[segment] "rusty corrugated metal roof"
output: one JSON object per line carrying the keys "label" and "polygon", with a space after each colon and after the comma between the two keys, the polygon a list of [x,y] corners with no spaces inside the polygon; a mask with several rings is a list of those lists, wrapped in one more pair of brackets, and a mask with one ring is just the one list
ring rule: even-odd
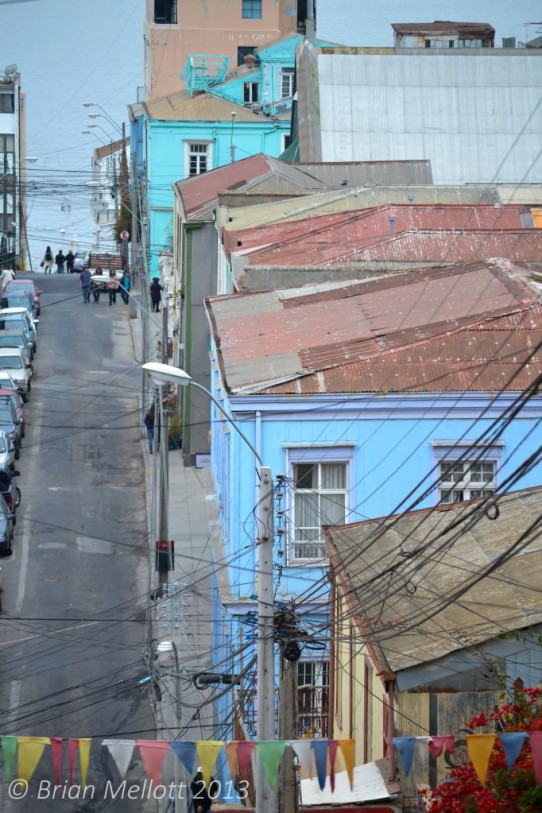
{"label": "rusty corrugated metal roof", "polygon": [[[351,392],[454,391],[495,391],[501,389],[542,337],[542,315],[535,288],[527,284],[528,272],[503,261],[496,263],[474,263],[467,266],[423,269],[367,282],[334,283],[239,296],[211,298],[207,304],[225,383],[231,393],[250,392],[288,394]],[[510,389],[523,388],[519,378]],[[542,357],[539,353],[531,364],[540,363]],[[532,372],[530,368],[523,373],[524,378]]]}
{"label": "rusty corrugated metal roof", "polygon": [[495,257],[502,257],[515,262],[537,262],[542,256],[542,234],[539,230],[525,229],[523,230],[491,231],[450,231],[446,230],[434,231],[409,230],[399,235],[376,241],[371,245],[348,253],[331,261],[335,263],[374,260],[383,260],[395,262],[470,262]]}
{"label": "rusty corrugated metal roof", "polygon": [[465,22],[445,21],[435,21],[430,23],[399,23],[391,24],[392,28],[398,33],[463,33],[472,35],[477,34],[495,35],[495,29],[488,23]]}
{"label": "rusty corrugated metal roof", "polygon": [[[378,238],[389,238],[391,230],[397,234],[412,230],[437,230],[444,231],[457,230],[499,230],[524,228],[521,216],[527,209],[523,206],[393,205],[383,207],[303,219],[287,224],[280,223],[245,231],[227,232],[225,243],[230,249],[246,251],[250,246],[266,246],[247,255],[247,265],[298,265],[311,266],[334,261],[355,261],[358,257],[358,250]],[[419,259],[423,261],[436,259],[419,255]]]}
{"label": "rusty corrugated metal roof", "polygon": [[191,216],[216,203],[219,193],[231,190],[239,191],[247,189],[255,190],[260,189],[265,185],[267,192],[276,192],[289,193],[315,187],[318,183],[301,171],[275,158],[260,153],[181,181],[175,184],[175,188],[182,200],[185,214]]}
{"label": "rusty corrugated metal roof", "polygon": [[[392,204],[438,205],[443,204],[478,205],[483,204],[498,205],[502,203],[497,186],[395,186],[324,191],[303,198],[243,207],[228,208],[228,217],[223,220],[225,229],[238,229],[299,219],[331,213],[347,212]],[[508,203],[524,203],[520,200],[507,200]]]}
{"label": "rusty corrugated metal roof", "polygon": [[[542,623],[542,596],[540,590],[542,554],[538,529],[528,531],[539,520],[542,488],[538,487],[509,493],[498,497],[499,522],[491,521],[482,510],[474,523],[452,526],[467,516],[466,505],[462,503],[326,529],[326,544],[331,563],[346,594],[351,613],[365,624],[363,631],[380,650],[391,671],[397,673],[513,631]],[[526,539],[523,545],[517,544],[523,533]]]}

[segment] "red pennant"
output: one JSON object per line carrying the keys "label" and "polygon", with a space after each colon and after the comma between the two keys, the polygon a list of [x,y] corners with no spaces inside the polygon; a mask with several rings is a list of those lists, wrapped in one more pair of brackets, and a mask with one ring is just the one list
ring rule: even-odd
{"label": "red pennant", "polygon": [[51,749],[56,785],[61,785],[62,759],[62,745],[63,741],[62,738],[54,737],[50,737]]}
{"label": "red pennant", "polygon": [[238,744],[237,755],[239,768],[241,776],[245,779],[247,778],[248,771],[251,765],[251,756],[255,746],[255,741],[240,741]]}
{"label": "red pennant", "polygon": [[533,732],[529,732],[529,737],[533,763],[533,767],[537,784],[542,786],[542,731],[537,731]]}
{"label": "red pennant", "polygon": [[328,754],[330,769],[330,785],[332,793],[335,791],[335,762],[338,746],[338,742],[335,740],[328,740]]}
{"label": "red pennant", "polygon": [[76,738],[70,738],[68,741],[69,770],[69,782],[70,786],[74,784],[73,779],[73,775],[79,744],[79,740]]}
{"label": "red pennant", "polygon": [[432,757],[439,757],[445,749],[451,753],[454,753],[455,749],[455,739],[454,735],[448,735],[446,736],[432,736],[429,741],[428,746],[429,752]]}
{"label": "red pennant", "polygon": [[166,752],[170,750],[169,742],[162,741],[140,740],[136,740],[146,770],[155,787],[161,784],[163,763],[166,755]]}

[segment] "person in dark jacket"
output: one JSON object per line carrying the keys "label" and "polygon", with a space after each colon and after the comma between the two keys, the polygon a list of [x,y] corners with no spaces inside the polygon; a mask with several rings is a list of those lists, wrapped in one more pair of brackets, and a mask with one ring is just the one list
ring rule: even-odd
{"label": "person in dark jacket", "polygon": [[67,273],[70,274],[74,272],[74,266],[75,256],[71,250],[65,255],[66,269]]}
{"label": "person in dark jacket", "polygon": [[217,798],[219,790],[218,784],[212,777],[208,786],[206,786],[204,781],[201,767],[198,767],[198,770],[191,783],[192,802],[195,813],[208,813],[211,809],[213,803]]}
{"label": "person in dark jacket", "polygon": [[160,312],[160,305],[162,297],[163,286],[160,283],[160,279],[155,277],[152,281],[150,288],[152,307],[152,312]]}
{"label": "person in dark jacket", "polygon": [[52,269],[53,261],[53,253],[50,247],[51,246],[47,246],[41,265],[44,269],[44,273],[51,273]]}
{"label": "person in dark jacket", "polygon": [[55,263],[57,267],[57,273],[64,273],[65,254],[64,256],[61,249],[60,249],[55,258]]}

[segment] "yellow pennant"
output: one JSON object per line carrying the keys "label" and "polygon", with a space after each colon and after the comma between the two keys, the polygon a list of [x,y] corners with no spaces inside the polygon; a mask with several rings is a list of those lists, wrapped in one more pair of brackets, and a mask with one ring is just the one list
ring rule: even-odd
{"label": "yellow pennant", "polygon": [[83,787],[86,786],[86,782],[89,760],[89,756],[92,740],[91,738],[79,738],[80,765],[81,769],[82,783]]}
{"label": "yellow pennant", "polygon": [[348,739],[344,740],[338,740],[338,744],[341,749],[346,771],[347,771],[351,788],[353,791],[354,777],[355,753],[355,741],[352,739]]}
{"label": "yellow pennant", "polygon": [[46,737],[34,737],[18,736],[18,774],[20,779],[29,782],[34,772],[43,752],[45,745],[50,745],[50,738]]}
{"label": "yellow pennant", "polygon": [[218,755],[224,744],[223,741],[197,741],[196,746],[199,763],[202,769],[202,775],[206,786],[208,786],[211,780],[213,768],[214,768]]}
{"label": "yellow pennant", "polygon": [[469,757],[474,767],[481,784],[485,787],[489,760],[496,737],[496,734],[479,734],[477,735],[466,735]]}

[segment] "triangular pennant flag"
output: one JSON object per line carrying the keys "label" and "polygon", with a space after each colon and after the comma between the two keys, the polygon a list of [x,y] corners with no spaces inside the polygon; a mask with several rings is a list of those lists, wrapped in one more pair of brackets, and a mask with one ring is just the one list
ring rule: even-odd
{"label": "triangular pennant flag", "polygon": [[77,738],[70,738],[68,741],[68,753],[69,763],[68,767],[69,775],[69,784],[72,785],[74,784],[73,779],[73,775],[75,767],[75,763],[78,749],[79,742]]}
{"label": "triangular pennant flag", "polygon": [[453,754],[455,750],[455,739],[454,735],[447,735],[445,736],[433,736],[429,738],[428,748],[431,756],[435,758],[440,756],[444,749]]}
{"label": "triangular pennant flag", "polygon": [[533,767],[537,784],[542,785],[542,731],[537,731],[535,732],[530,732],[529,737],[533,763]]}
{"label": "triangular pennant flag", "polygon": [[479,779],[481,784],[485,786],[490,755],[496,738],[496,734],[479,734],[475,735],[467,735],[466,738],[468,754]]}
{"label": "triangular pennant flag", "polygon": [[303,739],[301,740],[292,740],[290,743],[300,763],[300,767],[306,771],[312,779],[313,773],[313,750],[311,746],[311,740],[307,739]]}
{"label": "triangular pennant flag", "polygon": [[220,751],[224,745],[223,741],[197,741],[196,744],[198,759],[202,769],[202,774],[206,787],[210,784],[214,767]]}
{"label": "triangular pennant flag", "polygon": [[142,740],[137,740],[136,742],[139,748],[143,763],[148,775],[155,787],[161,784],[163,765],[166,753],[169,749],[169,743],[164,741]]}
{"label": "triangular pennant flag", "polygon": [[134,740],[114,739],[106,739],[102,741],[102,745],[108,748],[117,766],[121,780],[124,778],[131,761],[135,744]]}
{"label": "triangular pennant flag", "polygon": [[17,736],[2,736],[1,741],[4,763],[4,767],[7,781],[10,783],[12,778],[14,760],[17,749]]}
{"label": "triangular pennant flag", "polygon": [[335,790],[335,762],[337,753],[338,745],[337,740],[328,740],[328,755],[330,767],[330,786],[333,794]]}
{"label": "triangular pennant flag", "polygon": [[82,785],[86,787],[86,782],[92,738],[79,738],[78,742],[79,746]]}
{"label": "triangular pennant flag", "polygon": [[324,790],[326,781],[327,771],[327,764],[328,744],[328,740],[312,740],[311,744],[313,749],[317,774],[320,790]]}
{"label": "triangular pennant flag", "polygon": [[237,757],[240,773],[243,778],[247,779],[249,770],[251,766],[251,756],[257,744],[253,741],[248,740],[244,741],[239,741],[237,748]]}
{"label": "triangular pennant flag", "polygon": [[400,756],[403,770],[405,776],[408,776],[412,767],[413,760],[416,741],[416,737],[397,737],[392,739],[392,743],[396,748]]}
{"label": "triangular pennant flag", "polygon": [[175,740],[169,742],[170,746],[189,774],[192,776],[194,769],[194,765],[196,753],[196,744],[192,741],[181,741]]}
{"label": "triangular pennant flag", "polygon": [[501,732],[499,736],[505,755],[508,770],[512,770],[513,767],[518,758],[523,746],[524,741],[527,737],[527,732]]}
{"label": "triangular pennant flag", "polygon": [[268,783],[271,790],[276,789],[278,768],[284,751],[289,743],[286,741],[280,741],[270,740],[257,742],[257,751],[261,760]]}
{"label": "triangular pennant flag", "polygon": [[238,756],[237,757],[238,745],[238,741],[231,741],[226,743],[225,747],[226,755],[231,776],[234,781],[236,780],[239,769]]}
{"label": "triangular pennant flag", "polygon": [[56,737],[51,737],[50,739],[54,772],[56,785],[61,785],[62,761],[62,745],[63,741],[62,738]]}
{"label": "triangular pennant flag", "polygon": [[42,755],[45,745],[51,744],[49,738],[43,737],[36,737],[18,736],[18,774],[20,779],[29,782]]}
{"label": "triangular pennant flag", "polygon": [[345,765],[345,767],[349,777],[351,789],[353,790],[354,778],[355,750],[355,741],[351,739],[338,740],[338,744],[341,749]]}

